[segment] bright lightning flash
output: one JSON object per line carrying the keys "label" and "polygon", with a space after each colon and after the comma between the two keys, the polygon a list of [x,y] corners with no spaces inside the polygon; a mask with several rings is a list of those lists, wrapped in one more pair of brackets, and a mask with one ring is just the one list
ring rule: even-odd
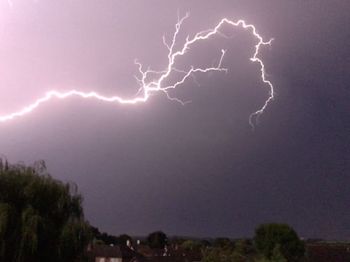
{"label": "bright lightning flash", "polygon": [[13,7],[13,3],[12,0],[8,0],[8,4],[10,9],[14,8]]}
{"label": "bright lightning flash", "polygon": [[[54,98],[65,99],[74,96],[85,98],[92,98],[106,102],[125,104],[134,104],[147,102],[151,95],[161,92],[165,94],[167,98],[184,104],[184,102],[176,98],[170,96],[169,91],[175,89],[196,73],[204,73],[213,71],[222,72],[227,72],[227,69],[222,67],[222,62],[227,50],[222,50],[217,65],[213,67],[208,67],[202,68],[193,66],[187,70],[176,69],[175,64],[178,58],[184,56],[191,47],[198,42],[207,40],[216,34],[221,35],[220,28],[226,24],[233,27],[240,27],[249,31],[256,40],[255,51],[250,60],[260,66],[261,78],[262,82],[269,88],[269,96],[258,110],[250,115],[249,120],[250,125],[254,127],[253,120],[260,116],[274,97],[274,88],[272,83],[266,77],[265,66],[259,55],[260,50],[262,46],[270,45],[273,39],[266,41],[258,34],[254,25],[248,24],[243,20],[239,20],[235,22],[224,17],[214,28],[198,32],[192,37],[187,37],[185,42],[177,51],[175,48],[180,30],[183,23],[189,16],[188,12],[185,17],[179,18],[175,26],[175,31],[169,44],[163,36],[163,42],[168,50],[168,63],[166,67],[163,71],[157,71],[149,69],[144,70],[142,64],[136,61],[134,62],[138,67],[140,77],[136,77],[140,87],[136,97],[126,99],[119,96],[114,96],[108,97],[101,95],[96,92],[83,92],[75,90],[71,90],[66,92],[61,92],[53,90],[47,92],[45,95],[29,105],[16,112],[0,116],[0,122],[5,122],[28,114],[32,112],[42,104],[47,102]],[[174,71],[182,75],[180,80],[170,85],[164,85],[164,83]]]}

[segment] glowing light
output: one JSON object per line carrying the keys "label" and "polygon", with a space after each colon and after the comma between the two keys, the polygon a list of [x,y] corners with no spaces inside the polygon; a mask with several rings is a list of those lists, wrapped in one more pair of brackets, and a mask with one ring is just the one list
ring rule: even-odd
{"label": "glowing light", "polygon": [[[149,69],[144,70],[142,64],[137,61],[134,62],[138,67],[140,77],[135,77],[140,86],[138,93],[135,98],[125,98],[118,96],[111,96],[109,97],[101,95],[96,92],[83,92],[75,90],[71,90],[66,92],[61,92],[53,90],[49,91],[45,95],[29,105],[16,112],[0,116],[0,122],[5,122],[28,114],[32,112],[42,104],[47,102],[54,98],[60,99],[64,99],[75,96],[86,99],[93,98],[105,102],[124,104],[133,104],[142,103],[147,102],[151,95],[160,92],[165,94],[168,99],[186,104],[178,98],[170,96],[169,91],[178,87],[183,84],[188,78],[196,73],[205,73],[213,71],[222,72],[227,72],[227,69],[222,67],[222,62],[227,50],[221,50],[221,55],[216,66],[202,68],[193,66],[187,70],[182,70],[175,67],[175,63],[179,57],[185,56],[187,51],[196,43],[207,40],[215,35],[222,35],[220,29],[224,24],[234,27],[240,27],[249,31],[256,40],[255,50],[250,60],[260,66],[261,80],[269,89],[269,95],[261,107],[250,115],[249,120],[250,125],[254,128],[254,119],[258,118],[265,110],[274,97],[274,85],[267,79],[265,71],[265,66],[259,55],[260,50],[262,46],[270,45],[273,39],[266,41],[258,34],[255,26],[247,23],[243,20],[239,20],[235,22],[224,17],[214,28],[198,32],[192,37],[187,37],[184,44],[178,49],[174,49],[177,44],[177,39],[182,25],[189,16],[188,12],[184,17],[179,18],[175,26],[175,31],[169,44],[163,36],[163,42],[168,50],[168,54],[167,58],[168,62],[166,68],[161,71],[157,71]],[[174,71],[181,75],[180,80],[170,85],[165,85],[164,83]]]}
{"label": "glowing light", "polygon": [[12,0],[8,0],[8,4],[11,9],[13,8],[13,4]]}

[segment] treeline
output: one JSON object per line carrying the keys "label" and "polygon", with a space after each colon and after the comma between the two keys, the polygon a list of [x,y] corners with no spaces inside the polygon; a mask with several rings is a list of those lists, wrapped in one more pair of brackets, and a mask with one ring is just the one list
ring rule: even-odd
{"label": "treeline", "polygon": [[6,161],[0,160],[0,261],[32,262],[49,261],[76,261],[77,258],[82,257],[86,246],[92,237],[90,226],[84,218],[82,203],[82,197],[77,191],[77,186],[70,184],[61,182],[52,178],[47,172],[45,164],[43,161],[36,162],[33,166],[17,165],[11,165]]}
{"label": "treeline", "polygon": [[99,245],[116,245],[125,246],[129,243],[135,245],[146,245],[152,249],[161,249],[175,247],[188,252],[200,253],[203,262],[237,262],[244,261],[267,262],[293,262],[302,261],[305,253],[304,243],[300,239],[292,228],[284,224],[268,224],[259,226],[256,230],[254,240],[232,240],[228,238],[219,238],[212,240],[202,240],[176,237],[170,238],[162,231],[157,231],[150,234],[138,243],[129,235],[124,234],[117,237],[100,231],[97,227],[93,227],[85,220],[82,205],[82,196],[78,193],[76,185],[59,181],[50,176],[43,161],[36,162],[33,166],[18,165],[12,165],[0,159],[0,261],[13,262],[39,262],[44,261],[61,262],[85,261],[84,255],[88,244]]}
{"label": "treeline", "polygon": [[123,235],[117,236],[111,235],[105,232],[103,232],[101,233],[99,229],[95,227],[91,227],[92,234],[93,236],[92,243],[96,245],[115,245],[126,246],[128,241],[132,242],[133,241],[132,237],[126,234],[121,234]]}
{"label": "treeline", "polygon": [[163,231],[158,231],[151,233],[145,238],[140,241],[138,238],[139,243],[135,243],[136,240],[127,235],[122,235],[118,237],[112,236],[105,233],[95,234],[95,244],[122,245],[126,245],[127,241],[137,249],[138,245],[145,245],[153,249],[183,250],[184,252],[200,254],[203,262],[288,262],[292,262],[307,261],[305,255],[305,247],[304,242],[300,240],[296,232],[290,226],[283,224],[272,223],[260,225],[256,228],[254,239],[233,239],[227,238],[205,239],[198,239],[179,237],[168,237]]}
{"label": "treeline", "polygon": [[227,238],[220,238],[215,240],[212,245],[202,249],[203,254],[202,261],[205,262],[245,262],[249,261],[256,262],[293,262],[306,261],[305,250],[305,244],[298,236],[296,232],[289,225],[283,224],[272,223],[270,224],[263,224],[257,227],[254,238],[252,240],[248,239],[232,240]]}

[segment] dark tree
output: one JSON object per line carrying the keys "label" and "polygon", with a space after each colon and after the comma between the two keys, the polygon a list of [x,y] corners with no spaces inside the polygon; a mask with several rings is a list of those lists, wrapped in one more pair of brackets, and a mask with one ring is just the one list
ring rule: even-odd
{"label": "dark tree", "polygon": [[148,245],[152,248],[158,248],[160,249],[165,247],[166,244],[167,246],[168,239],[166,235],[166,234],[161,231],[158,231],[151,233],[147,238]]}
{"label": "dark tree", "polygon": [[299,261],[303,258],[305,251],[304,243],[300,240],[296,232],[289,226],[285,224],[263,224],[258,227],[255,232],[254,242],[258,252],[268,259],[270,259],[278,255],[282,255],[286,260],[292,262]]}
{"label": "dark tree", "polygon": [[194,251],[199,252],[205,247],[202,241],[197,240],[193,240],[190,239],[186,240],[181,244],[181,248],[182,248],[188,251]]}
{"label": "dark tree", "polygon": [[229,248],[233,247],[233,242],[228,238],[224,238],[220,237],[222,238],[216,238],[213,243],[213,246],[216,247],[225,248]]}
{"label": "dark tree", "polygon": [[126,246],[128,241],[131,243],[133,242],[133,241],[132,237],[126,234],[121,234],[123,235],[118,236],[117,241],[118,244],[122,246]]}
{"label": "dark tree", "polygon": [[90,239],[90,227],[84,219],[82,204],[82,197],[77,192],[76,186],[70,184],[66,184],[52,178],[47,174],[44,162],[38,162],[33,167],[29,167],[22,165],[9,165],[6,161],[4,165],[0,160],[0,261],[14,261],[18,262],[47,261],[74,261],[81,256],[86,246]]}

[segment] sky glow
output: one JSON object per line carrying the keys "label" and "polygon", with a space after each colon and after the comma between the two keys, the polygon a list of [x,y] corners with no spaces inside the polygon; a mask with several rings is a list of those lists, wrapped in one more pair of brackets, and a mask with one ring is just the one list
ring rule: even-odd
{"label": "sky glow", "polygon": [[[254,63],[259,63],[262,82],[269,88],[269,95],[261,107],[251,114],[249,118],[250,125],[254,127],[256,118],[262,114],[274,97],[274,85],[266,78],[265,66],[259,55],[261,47],[271,44],[272,39],[265,41],[261,35],[257,33],[256,27],[242,20],[234,21],[224,18],[213,28],[201,31],[197,33],[192,37],[187,37],[185,43],[178,49],[175,48],[178,42],[178,36],[184,22],[189,16],[188,12],[184,17],[178,19],[170,44],[164,36],[163,42],[168,51],[167,61],[168,60],[166,68],[162,71],[156,71],[149,68],[145,70],[142,64],[137,61],[134,62],[138,66],[139,76],[135,77],[140,86],[136,96],[132,98],[126,98],[119,96],[104,96],[95,91],[87,92],[83,92],[76,90],[70,90],[66,92],[61,92],[54,90],[49,90],[46,94],[30,104],[15,112],[4,115],[0,115],[0,122],[6,122],[13,119],[27,115],[32,112],[44,103],[48,102],[54,98],[61,99],[66,99],[70,97],[75,96],[85,99],[93,98],[105,102],[134,105],[147,102],[152,95],[158,93],[162,93],[166,95],[169,100],[175,101],[185,105],[183,101],[170,95],[169,91],[176,88],[185,83],[187,79],[196,73],[219,72],[226,72],[229,70],[222,66],[222,62],[228,50],[222,50],[216,66],[206,67],[197,67],[191,66],[191,68],[186,70],[177,68],[175,65],[179,57],[185,56],[188,51],[197,43],[203,41],[209,41],[211,37],[218,34],[223,34],[219,31],[225,24],[235,28],[247,30],[256,40],[255,47],[255,51],[250,60]],[[183,76],[179,80],[169,85],[163,83],[175,72],[179,73]]]}

